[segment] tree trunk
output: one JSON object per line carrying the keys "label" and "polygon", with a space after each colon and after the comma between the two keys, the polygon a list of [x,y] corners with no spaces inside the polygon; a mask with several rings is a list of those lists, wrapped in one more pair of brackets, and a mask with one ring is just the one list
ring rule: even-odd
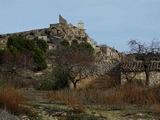
{"label": "tree trunk", "polygon": [[146,77],[146,81],[145,85],[148,86],[149,86],[149,80],[150,68],[149,69],[150,62],[147,58],[144,62],[144,69]]}
{"label": "tree trunk", "polygon": [[76,91],[77,88],[77,82],[73,82],[73,86]]}
{"label": "tree trunk", "polygon": [[146,77],[146,81],[145,85],[148,86],[149,86],[149,72],[147,71],[145,71]]}

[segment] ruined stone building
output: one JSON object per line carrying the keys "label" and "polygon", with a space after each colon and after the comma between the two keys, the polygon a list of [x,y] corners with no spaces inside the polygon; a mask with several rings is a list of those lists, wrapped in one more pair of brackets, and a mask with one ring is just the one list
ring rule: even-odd
{"label": "ruined stone building", "polygon": [[84,27],[84,23],[81,21],[79,22],[77,26],[75,26],[71,24],[68,23],[66,19],[64,19],[60,14],[59,19],[59,23],[54,24],[50,24],[49,28],[38,29],[27,31],[16,33],[0,35],[0,44],[6,44],[7,41],[9,36],[15,35],[24,37],[28,39],[33,39],[35,38],[42,39],[48,42],[49,46],[50,49],[54,48],[61,40],[68,40],[70,43],[73,40],[78,40],[78,42],[85,41],[89,42],[90,43],[95,47],[94,43],[93,43],[91,38],[89,37],[85,31]]}
{"label": "ruined stone building", "polygon": [[[146,75],[144,71],[145,71],[145,70],[144,66],[145,67],[143,63],[143,61],[139,60],[138,60],[135,58],[136,54],[132,54],[134,55],[128,55],[132,58],[130,60],[126,61],[125,62],[121,64],[121,82],[122,84],[126,83],[129,79],[130,80],[133,82],[137,82],[141,84],[145,85]],[[150,59],[151,57],[151,61],[148,64],[148,68],[150,72],[149,73],[149,86],[151,86],[160,85],[160,55],[158,54],[151,54]]]}

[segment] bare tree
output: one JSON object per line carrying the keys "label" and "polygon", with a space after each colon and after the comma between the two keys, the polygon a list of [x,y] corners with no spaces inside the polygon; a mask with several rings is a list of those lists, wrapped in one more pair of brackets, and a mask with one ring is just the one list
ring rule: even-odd
{"label": "bare tree", "polygon": [[75,41],[72,42],[70,46],[65,40],[66,43],[65,44],[63,40],[63,44],[56,49],[54,53],[55,58],[54,60],[56,64],[56,66],[60,66],[65,69],[65,71],[69,73],[69,80],[73,85],[75,90],[77,87],[77,83],[84,79],[90,75],[91,75],[92,71],[92,64],[94,60],[94,50],[90,44],[85,42],[79,43]]}
{"label": "bare tree", "polygon": [[132,41],[129,41],[128,45],[129,45],[131,49],[131,53],[135,55],[136,60],[138,60],[142,61],[143,69],[144,67],[143,72],[144,70],[146,78],[146,82],[145,83],[147,87],[149,84],[149,80],[150,74],[151,68],[150,70],[151,61],[155,59],[156,58],[155,55],[156,57],[159,53],[160,51],[159,47],[160,49],[160,42],[158,41],[152,41],[151,44],[148,45],[144,43],[139,42],[135,40],[130,40]]}

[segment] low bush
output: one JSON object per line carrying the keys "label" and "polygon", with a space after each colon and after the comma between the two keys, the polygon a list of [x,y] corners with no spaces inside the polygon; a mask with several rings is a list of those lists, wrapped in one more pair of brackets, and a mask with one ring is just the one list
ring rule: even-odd
{"label": "low bush", "polygon": [[54,77],[52,79],[54,83],[53,85],[53,89],[56,90],[69,88],[69,82],[70,76],[69,72],[67,72],[62,66],[58,66],[53,69],[53,73],[52,77]]}
{"label": "low bush", "polygon": [[59,67],[55,67],[52,72],[53,73],[50,73],[46,76],[48,77],[42,78],[41,77],[41,81],[38,89],[41,90],[55,90],[68,89],[69,87],[69,74],[61,68]]}
{"label": "low bush", "polygon": [[41,84],[38,89],[41,90],[46,90],[44,91],[49,90],[53,90],[54,82],[53,80],[43,80],[41,83]]}
{"label": "low bush", "polygon": [[36,49],[34,52],[34,57],[33,55],[34,61],[34,70],[39,71],[44,69],[48,67],[47,66],[45,59],[45,56],[43,52],[39,49]]}
{"label": "low bush", "polygon": [[[31,56],[26,56],[28,60],[30,60],[34,59],[34,62],[32,64],[32,69],[39,71],[45,69],[47,66],[45,59],[45,54],[48,48],[48,47],[47,43],[43,40],[41,40],[35,39],[31,40],[18,36],[13,36],[9,37],[7,42],[7,46],[6,50],[8,50],[11,54],[14,59],[13,63],[19,59],[20,58],[16,58],[20,55],[25,55],[27,54]],[[30,64],[26,64],[30,66],[31,62]],[[9,60],[10,62],[10,59]]]}
{"label": "low bush", "polygon": [[0,89],[0,104],[1,108],[6,109],[12,113],[18,114],[21,113],[25,112],[25,110],[23,106],[23,105],[26,101],[26,100],[19,92],[19,91],[12,87],[8,86],[6,87],[4,87]]}
{"label": "low bush", "polygon": [[40,49],[45,53],[47,51],[48,47],[48,46],[47,42],[41,39],[39,39],[35,38],[34,41],[36,42],[36,46]]}

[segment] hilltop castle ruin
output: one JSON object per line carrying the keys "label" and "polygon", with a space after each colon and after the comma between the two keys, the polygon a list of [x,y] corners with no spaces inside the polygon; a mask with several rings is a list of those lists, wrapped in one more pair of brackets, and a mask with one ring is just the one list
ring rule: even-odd
{"label": "hilltop castle ruin", "polygon": [[49,49],[52,49],[56,47],[62,40],[66,40],[70,42],[73,40],[77,40],[78,42],[85,41],[89,42],[95,49],[103,59],[119,59],[120,56],[119,55],[118,51],[110,47],[102,45],[101,46],[97,45],[96,44],[93,40],[85,31],[84,24],[82,21],[78,22],[77,26],[75,26],[67,21],[67,20],[60,15],[59,16],[59,23],[54,24],[50,24],[50,25],[48,28],[38,29],[27,31],[15,33],[7,34],[0,35],[0,44],[4,45],[6,44],[9,37],[13,35],[24,37],[31,40],[35,38],[41,39],[45,40],[48,44],[49,45]]}

